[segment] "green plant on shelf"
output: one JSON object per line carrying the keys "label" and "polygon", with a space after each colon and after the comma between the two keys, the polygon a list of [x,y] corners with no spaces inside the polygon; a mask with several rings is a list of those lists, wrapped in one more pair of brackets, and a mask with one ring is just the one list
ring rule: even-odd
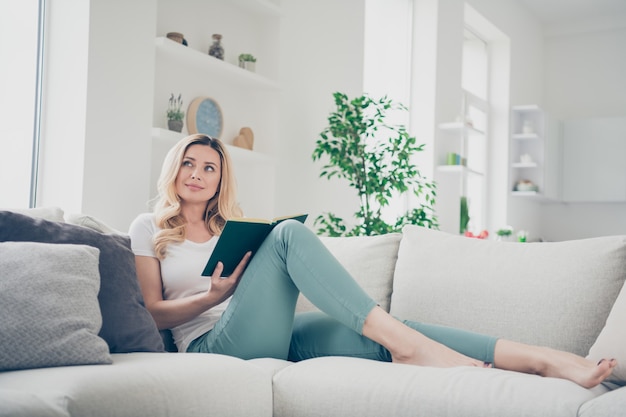
{"label": "green plant on shelf", "polygon": [[256,58],[251,54],[245,53],[243,53],[239,55],[238,60],[241,62],[256,62]]}
{"label": "green plant on shelf", "polygon": [[182,109],[183,103],[182,96],[180,93],[177,98],[172,93],[169,99],[167,113],[167,119],[177,121],[183,121],[185,113]]}

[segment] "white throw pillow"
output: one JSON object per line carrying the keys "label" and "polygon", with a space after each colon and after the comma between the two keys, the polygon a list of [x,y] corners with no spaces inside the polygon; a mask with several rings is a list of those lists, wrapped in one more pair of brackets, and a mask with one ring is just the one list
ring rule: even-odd
{"label": "white throw pillow", "polygon": [[613,358],[617,359],[618,363],[611,376],[606,381],[621,385],[626,385],[626,285],[624,285],[621,290],[617,299],[613,306],[605,325],[589,352],[588,358],[597,361],[604,358],[609,359]]}
{"label": "white throw pillow", "polygon": [[391,313],[401,318],[451,326],[531,344],[548,346],[585,356],[602,329],[626,277],[626,236],[615,236],[558,242],[536,243],[502,242],[469,238],[414,226],[407,226],[400,245],[391,304]]}
{"label": "white throw pillow", "polygon": [[[394,268],[397,258],[398,248],[402,235],[397,233],[372,236],[342,237],[321,237],[320,239],[330,251],[346,269],[365,291],[371,297],[385,310],[389,311]],[[318,309],[311,302],[301,295],[298,301],[297,308],[298,312],[314,311]]]}

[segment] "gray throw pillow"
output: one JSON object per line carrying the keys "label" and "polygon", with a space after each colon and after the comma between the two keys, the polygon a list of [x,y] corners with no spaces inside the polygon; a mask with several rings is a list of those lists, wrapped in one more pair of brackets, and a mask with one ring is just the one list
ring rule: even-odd
{"label": "gray throw pillow", "polygon": [[102,322],[97,296],[100,282],[98,269],[99,250],[90,246],[63,244],[59,245],[28,242],[0,242],[0,336],[0,371],[58,366],[113,363],[106,342],[97,335]]}
{"label": "gray throw pillow", "polygon": [[103,322],[99,335],[108,343],[110,352],[115,353],[123,353],[141,351],[164,351],[163,343],[153,318],[145,307],[137,279],[134,255],[130,248],[130,239],[126,236],[111,234],[103,234],[84,227],[32,218],[21,214],[0,210],[0,241],[26,241],[48,243],[64,243],[88,245],[100,249],[100,259],[99,268],[101,284],[98,296]]}

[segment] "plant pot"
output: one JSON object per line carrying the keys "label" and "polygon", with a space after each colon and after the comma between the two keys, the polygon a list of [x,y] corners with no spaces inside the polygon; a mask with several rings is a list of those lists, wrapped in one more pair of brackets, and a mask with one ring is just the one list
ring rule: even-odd
{"label": "plant pot", "polygon": [[183,121],[181,120],[168,120],[168,126],[169,130],[175,131],[177,132],[181,132],[183,127]]}
{"label": "plant pot", "polygon": [[254,72],[255,72],[255,62],[249,61],[239,61],[239,67],[240,67],[249,71]]}

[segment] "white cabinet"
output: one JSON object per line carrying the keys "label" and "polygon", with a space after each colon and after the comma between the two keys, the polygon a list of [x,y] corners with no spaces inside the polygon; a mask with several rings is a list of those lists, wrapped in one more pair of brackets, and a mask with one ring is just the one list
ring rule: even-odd
{"label": "white cabinet", "polygon": [[563,121],[563,202],[626,202],[626,164],[624,164],[624,155],[626,155],[626,118],[599,118],[572,120]]}
{"label": "white cabinet", "polygon": [[[170,1],[160,0],[157,12],[157,37],[155,41],[155,76],[153,122],[152,179],[157,177],[163,155],[167,148],[188,133],[186,117],[182,133],[167,131],[166,111],[170,94],[183,96],[185,112],[196,97],[210,97],[218,103],[223,119],[223,129],[220,138],[226,145],[231,145],[242,127],[250,127],[254,134],[254,151],[229,146],[237,179],[242,208],[247,216],[270,218],[274,216],[275,184],[275,164],[273,159],[278,145],[280,102],[280,88],[277,77],[281,7],[270,0],[240,0],[225,2],[218,0],[195,1],[191,0]],[[207,54],[213,33],[221,33],[226,59],[220,60]],[[257,58],[256,73],[238,67],[237,56],[241,53],[251,53]],[[180,32],[186,37],[188,47],[164,37],[167,32]]]}
{"label": "white cabinet", "polygon": [[558,199],[560,194],[560,146],[560,124],[549,119],[549,117],[542,109],[535,105],[513,106],[511,113],[510,171],[510,189],[514,196],[543,198],[548,199]]}

